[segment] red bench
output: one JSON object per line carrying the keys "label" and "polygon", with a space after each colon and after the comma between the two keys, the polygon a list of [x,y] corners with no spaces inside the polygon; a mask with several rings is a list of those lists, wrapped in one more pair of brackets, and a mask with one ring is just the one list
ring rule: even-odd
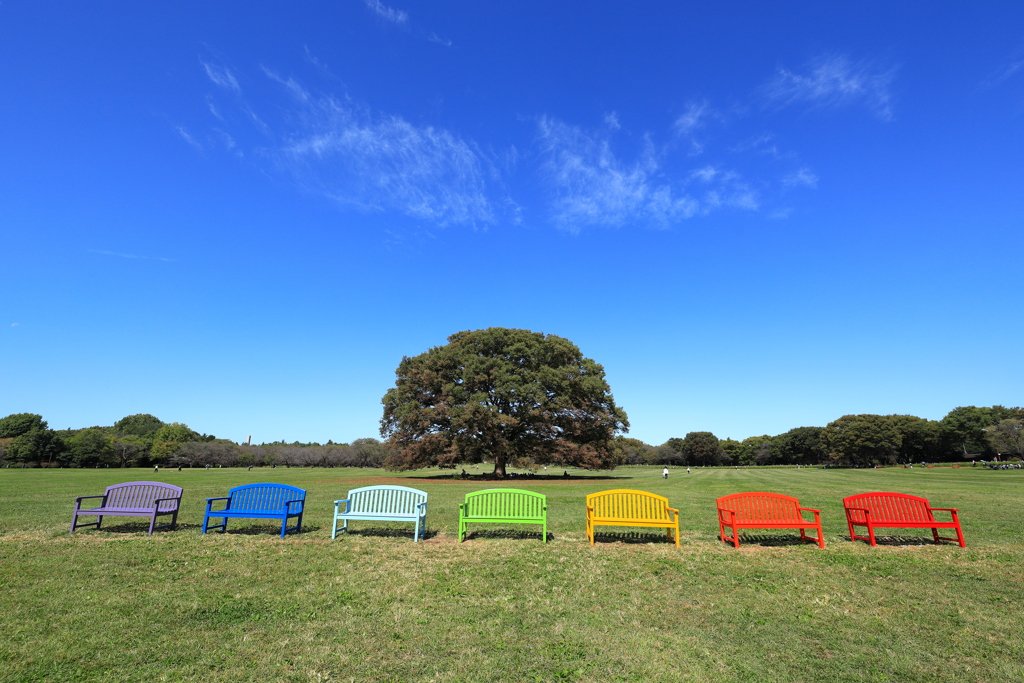
{"label": "red bench", "polygon": [[[781,494],[766,492],[747,492],[734,494],[716,499],[717,503],[721,538],[723,542],[731,542],[736,548],[740,547],[739,530],[755,528],[782,529],[799,529],[801,539],[815,541],[821,548],[825,548],[819,510],[799,507],[799,499]],[[817,537],[811,537],[806,534],[805,529],[817,529]],[[811,521],[804,519],[803,512],[812,512],[815,520]],[[731,528],[732,537],[726,536],[726,528]]]}
{"label": "red bench", "polygon": [[[906,494],[889,492],[870,492],[843,498],[849,528],[851,541],[860,540],[868,540],[871,546],[876,546],[875,528],[931,528],[936,545],[944,540],[958,542],[961,547],[966,547],[958,516],[958,509],[931,508],[928,499]],[[957,538],[940,537],[938,532],[940,528],[956,529]],[[952,519],[948,522],[937,521],[934,516],[935,511],[949,512]],[[866,527],[868,536],[856,536],[855,527]]]}

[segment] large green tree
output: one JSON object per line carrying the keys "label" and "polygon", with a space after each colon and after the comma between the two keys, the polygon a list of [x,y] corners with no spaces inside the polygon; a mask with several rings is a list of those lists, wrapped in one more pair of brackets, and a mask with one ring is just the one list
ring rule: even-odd
{"label": "large green tree", "polygon": [[823,461],[824,454],[821,448],[821,427],[799,427],[772,438],[771,448],[776,464],[794,465],[813,465]]}
{"label": "large green tree", "polygon": [[680,450],[683,455],[687,465],[698,466],[714,466],[720,464],[724,455],[720,446],[718,438],[712,432],[690,432],[683,438]]}
{"label": "large green tree", "polygon": [[127,434],[145,437],[155,434],[165,423],[151,414],[133,414],[125,417],[115,423],[114,430],[117,434]]}
{"label": "large green tree", "polygon": [[493,328],[452,334],[446,343],[417,356],[403,358],[396,371],[396,384],[383,398],[384,412],[380,430],[390,450],[384,466],[395,471],[434,466],[453,466],[457,463],[492,461],[496,477],[506,477],[506,465],[523,466],[547,464],[573,465],[591,469],[608,469],[618,464],[613,442],[616,432],[629,430],[626,413],[615,404],[601,365],[583,355],[577,346],[565,338],[517,329]]}
{"label": "large green tree", "polygon": [[47,429],[47,423],[43,420],[41,415],[26,413],[12,414],[0,419],[0,438],[8,438],[17,437],[27,433],[34,429]]}
{"label": "large green tree", "polygon": [[895,417],[869,414],[847,415],[828,424],[821,432],[821,445],[827,457],[836,465],[865,467],[877,464],[887,465],[897,463],[901,444],[901,436]]}
{"label": "large green tree", "polygon": [[1000,421],[987,430],[989,440],[995,450],[1002,455],[1011,454],[1020,458],[1024,458],[1024,420],[1008,418]]}

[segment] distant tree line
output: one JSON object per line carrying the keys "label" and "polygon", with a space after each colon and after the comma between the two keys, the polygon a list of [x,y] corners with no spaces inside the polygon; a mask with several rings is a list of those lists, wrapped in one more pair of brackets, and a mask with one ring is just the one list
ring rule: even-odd
{"label": "distant tree line", "polygon": [[351,444],[286,443],[282,442],[250,446],[196,432],[183,423],[166,423],[150,414],[129,415],[109,427],[97,426],[80,429],[52,430],[39,414],[22,413],[0,418],[0,465],[23,464],[36,467],[132,467],[136,466],[197,467],[274,466],[381,467],[387,454],[382,444],[374,438],[358,439]]}
{"label": "distant tree line", "polygon": [[846,415],[822,427],[799,427],[775,436],[766,435],[750,437],[742,441],[719,439],[710,432],[690,432],[682,438],[672,438],[660,446],[652,446],[636,439],[620,436],[616,437],[616,448],[620,463],[676,466],[827,465],[847,467],[864,467],[921,462],[945,462],[957,460],[991,460],[1024,457],[1024,407],[1007,408],[998,405],[990,407],[959,406],[938,422],[908,415]]}
{"label": "distant tree line", "polygon": [[[1024,408],[995,407],[958,407],[937,422],[909,415],[846,415],[822,427],[799,427],[778,435],[753,436],[743,440],[719,439],[711,432],[692,432],[656,447],[626,436],[614,437],[613,464],[676,466],[822,465],[865,467],[906,463],[1024,458]],[[383,467],[391,451],[388,445],[373,438],[357,439],[350,444],[279,442],[248,446],[194,431],[182,423],[166,423],[149,414],[129,415],[110,427],[52,430],[39,414],[22,413],[0,418],[0,465],[21,465],[52,467],[129,467],[136,466],[193,467],[284,466],[315,467]]]}

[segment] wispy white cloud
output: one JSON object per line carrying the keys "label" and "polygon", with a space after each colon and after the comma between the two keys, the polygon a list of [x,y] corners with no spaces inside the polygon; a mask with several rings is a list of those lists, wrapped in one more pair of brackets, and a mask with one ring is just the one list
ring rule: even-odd
{"label": "wispy white cloud", "polygon": [[687,136],[691,135],[705,124],[707,118],[710,112],[710,104],[705,100],[697,102],[691,102],[687,107],[685,111],[677,117],[674,123],[674,128],[677,134]]}
{"label": "wispy white cloud", "polygon": [[105,250],[90,249],[89,252],[103,255],[112,256],[129,259],[154,260],[166,262],[173,262],[176,260],[171,258],[146,256],[127,253],[116,252]]}
{"label": "wispy white cloud", "polygon": [[276,153],[279,163],[306,187],[344,204],[367,210],[396,210],[410,216],[440,225],[460,224],[477,225],[492,222],[495,216],[486,179],[494,174],[490,163],[477,147],[446,130],[429,126],[417,126],[398,116],[374,115],[359,111],[334,98],[308,96],[290,116],[300,123],[280,144]]}
{"label": "wispy white cloud", "polygon": [[845,56],[831,56],[818,59],[809,64],[807,72],[799,73],[780,67],[774,77],[759,90],[768,103],[777,106],[784,106],[800,104],[819,107],[836,107],[858,105],[866,106],[881,120],[890,120],[892,116],[890,85],[895,75],[894,69],[880,70],[868,62],[855,63]]}
{"label": "wispy white cloud", "polygon": [[229,91],[239,94],[241,93],[241,88],[233,73],[228,67],[220,65],[203,62],[204,68],[209,79],[215,84]]}
{"label": "wispy white cloud", "polygon": [[608,128],[613,130],[617,130],[621,129],[621,124],[619,120],[618,116],[616,112],[612,111],[604,115],[604,123]]}
{"label": "wispy white cloud", "polygon": [[781,181],[783,186],[788,187],[798,187],[817,188],[818,176],[805,166],[797,170],[784,176]]}
{"label": "wispy white cloud", "polygon": [[453,43],[450,39],[444,38],[432,32],[426,37],[430,41],[446,47],[452,47]]}
{"label": "wispy white cloud", "polygon": [[364,0],[366,6],[372,11],[382,18],[390,22],[400,25],[407,25],[409,16],[405,11],[399,10],[386,6],[379,0]]}
{"label": "wispy white cloud", "polygon": [[175,129],[179,136],[187,142],[191,146],[199,151],[204,151],[203,145],[196,140],[183,126],[177,125]]}
{"label": "wispy white cloud", "polygon": [[20,323],[15,322],[17,323],[11,323],[11,327],[16,327],[20,326]]}
{"label": "wispy white cloud", "polygon": [[1018,47],[1011,56],[1010,59],[991,75],[982,82],[982,87],[994,87],[1015,76],[1020,73],[1024,73],[1024,47]]}
{"label": "wispy white cloud", "polygon": [[[607,138],[566,124],[545,116],[538,123],[540,144],[544,155],[543,168],[551,197],[552,220],[563,229],[576,232],[587,226],[617,227],[627,225],[644,225],[664,227],[725,206],[755,211],[759,205],[757,193],[742,182],[737,174],[708,167],[698,169],[685,178],[673,182],[662,167],[652,143],[645,139],[644,148],[635,163],[624,162],[615,155]],[[695,178],[704,185],[691,192],[686,184]]]}

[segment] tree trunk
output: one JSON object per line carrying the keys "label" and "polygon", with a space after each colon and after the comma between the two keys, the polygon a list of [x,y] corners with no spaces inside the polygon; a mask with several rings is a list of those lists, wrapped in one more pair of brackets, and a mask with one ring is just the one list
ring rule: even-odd
{"label": "tree trunk", "polygon": [[494,468],[493,477],[500,479],[504,479],[507,477],[506,472],[506,464],[504,456],[496,456],[494,462]]}

